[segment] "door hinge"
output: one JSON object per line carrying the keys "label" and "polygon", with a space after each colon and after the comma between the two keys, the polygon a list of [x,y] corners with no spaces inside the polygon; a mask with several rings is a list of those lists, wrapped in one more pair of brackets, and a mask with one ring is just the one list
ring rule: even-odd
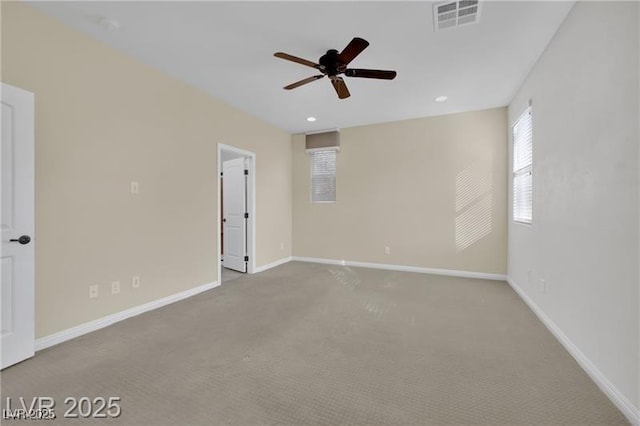
{"label": "door hinge", "polygon": [[249,170],[247,169],[245,169],[244,172],[245,175],[248,175],[249,174]]}
{"label": "door hinge", "polygon": [[223,176],[223,172],[220,172],[220,176],[222,177]]}
{"label": "door hinge", "polygon": [[249,218],[249,213],[247,212],[245,213],[244,214],[244,218],[247,219]]}
{"label": "door hinge", "polygon": [[249,260],[249,256],[245,256],[244,259],[245,262],[248,262]]}

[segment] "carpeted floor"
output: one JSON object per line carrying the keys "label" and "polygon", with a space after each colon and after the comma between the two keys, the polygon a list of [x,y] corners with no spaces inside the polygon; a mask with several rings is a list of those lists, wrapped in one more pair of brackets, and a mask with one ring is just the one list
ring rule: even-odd
{"label": "carpeted floor", "polygon": [[517,424],[540,425],[627,424],[619,412],[504,281],[499,282],[292,262],[257,275],[244,275],[230,284],[37,353],[37,357],[2,371],[2,399],[41,396],[56,397],[58,421],[63,416],[65,397],[120,396],[122,412],[118,419],[66,420],[72,424],[175,425],[246,425],[269,424],[308,425],[408,425]]}
{"label": "carpeted floor", "polygon": [[244,273],[240,272],[230,269],[222,267],[221,270],[221,282],[224,283],[234,280],[241,277],[245,275]]}

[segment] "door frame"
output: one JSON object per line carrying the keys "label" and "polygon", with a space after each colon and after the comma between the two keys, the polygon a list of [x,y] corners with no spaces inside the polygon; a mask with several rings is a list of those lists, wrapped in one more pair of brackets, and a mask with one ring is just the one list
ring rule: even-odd
{"label": "door frame", "polygon": [[246,166],[249,171],[247,182],[247,211],[249,214],[249,218],[247,222],[247,251],[249,258],[247,265],[247,273],[251,274],[255,273],[256,249],[256,196],[255,192],[256,172],[256,153],[221,143],[217,143],[217,148],[217,245],[217,271],[218,283],[221,283],[222,264],[221,241],[220,237],[221,233],[221,191],[220,178],[222,170],[222,151],[230,152],[244,156],[248,161]]}

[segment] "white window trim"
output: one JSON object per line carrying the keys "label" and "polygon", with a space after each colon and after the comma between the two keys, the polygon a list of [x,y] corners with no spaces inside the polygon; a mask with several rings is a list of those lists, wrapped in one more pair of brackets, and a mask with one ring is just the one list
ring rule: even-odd
{"label": "white window trim", "polygon": [[[521,225],[531,226],[533,222],[533,203],[534,199],[533,188],[533,135],[532,109],[532,105],[530,100],[527,107],[518,117],[511,126],[512,145],[511,166],[511,183],[512,189],[511,193],[512,219],[514,223],[523,224]],[[532,158],[531,163],[517,170],[514,170],[515,140],[514,127],[528,115],[531,116],[531,138]],[[516,215],[514,203],[515,201],[515,184],[516,178],[527,174],[531,175],[532,182],[531,185],[532,190],[531,199],[531,219],[527,221],[527,220],[516,219]]]}
{"label": "white window trim", "polygon": [[313,184],[313,157],[311,154],[318,152],[336,151],[336,169],[337,167],[337,152],[339,152],[339,147],[325,147],[321,148],[307,149],[306,151],[310,158],[310,202],[313,204],[332,204],[336,203],[337,199],[337,189],[336,172],[334,171],[334,200],[317,200],[317,201],[313,199],[313,193],[314,189]]}
{"label": "white window trim", "polygon": [[314,152],[328,151],[333,150],[338,152],[340,151],[340,147],[338,146],[334,146],[336,147],[324,147],[318,148],[306,149],[306,153],[309,154],[313,153]]}

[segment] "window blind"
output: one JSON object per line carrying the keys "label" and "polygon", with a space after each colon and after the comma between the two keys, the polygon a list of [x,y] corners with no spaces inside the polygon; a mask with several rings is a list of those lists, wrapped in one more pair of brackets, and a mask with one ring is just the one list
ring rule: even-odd
{"label": "window blind", "polygon": [[335,202],[336,198],[336,149],[324,150],[314,151],[310,153],[311,157],[311,194],[312,202],[316,203],[327,202]]}
{"label": "window blind", "polygon": [[526,223],[532,223],[533,182],[533,178],[532,174],[533,170],[532,139],[532,112],[530,106],[518,119],[513,126],[513,217],[515,221]]}

